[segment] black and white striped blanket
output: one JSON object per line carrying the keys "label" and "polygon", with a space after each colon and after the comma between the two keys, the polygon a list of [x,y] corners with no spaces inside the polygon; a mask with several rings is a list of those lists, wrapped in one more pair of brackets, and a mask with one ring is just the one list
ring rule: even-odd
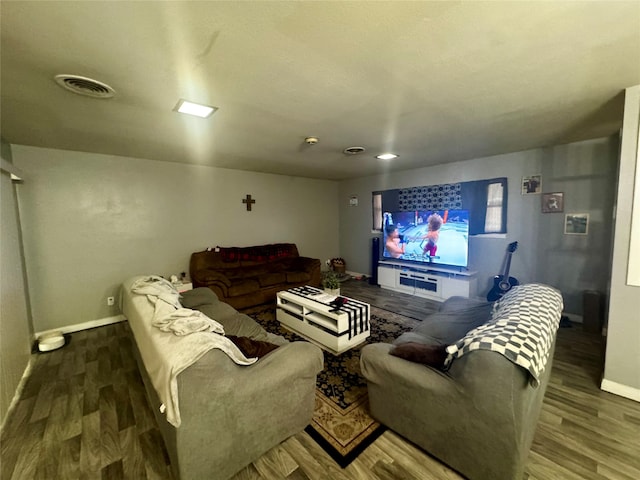
{"label": "black and white striped blanket", "polygon": [[540,377],[544,371],[560,320],[563,304],[561,293],[550,286],[539,284],[528,284],[516,286],[495,303],[491,320],[483,325],[468,332],[462,339],[447,347],[448,354],[444,368],[448,368],[455,359],[475,350],[488,350],[500,353],[514,363],[527,370],[532,377],[531,381],[534,386],[538,386]]}

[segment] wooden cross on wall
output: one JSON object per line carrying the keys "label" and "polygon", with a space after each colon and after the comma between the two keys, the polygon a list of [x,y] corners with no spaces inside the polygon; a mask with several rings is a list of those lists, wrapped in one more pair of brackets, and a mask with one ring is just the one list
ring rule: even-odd
{"label": "wooden cross on wall", "polygon": [[246,204],[246,210],[248,211],[252,211],[252,204],[254,204],[257,202],[253,199],[252,199],[250,194],[247,194],[245,199],[241,200],[243,201],[241,202]]}

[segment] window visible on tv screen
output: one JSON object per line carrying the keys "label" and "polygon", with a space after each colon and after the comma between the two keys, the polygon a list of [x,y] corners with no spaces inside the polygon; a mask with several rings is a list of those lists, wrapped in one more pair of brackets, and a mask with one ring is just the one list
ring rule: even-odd
{"label": "window visible on tv screen", "polygon": [[462,267],[468,267],[469,214],[468,210],[430,210],[426,211],[396,212],[383,212],[383,230],[382,259],[396,259],[422,263]]}

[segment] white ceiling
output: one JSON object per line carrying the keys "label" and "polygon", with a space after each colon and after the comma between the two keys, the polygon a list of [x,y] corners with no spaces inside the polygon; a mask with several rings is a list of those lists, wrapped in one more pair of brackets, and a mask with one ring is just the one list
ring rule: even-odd
{"label": "white ceiling", "polygon": [[[613,134],[621,126],[622,89],[640,83],[640,2],[464,2],[137,2],[5,1],[1,1],[1,135],[11,143],[328,179],[344,179],[552,145]],[[118,93],[113,99],[99,100],[76,95],[57,86],[52,76],[62,73],[87,76],[111,85]],[[217,106],[220,110],[208,120],[187,117],[172,111],[179,98]],[[363,145],[368,151],[358,156],[343,155],[343,148]],[[387,163],[373,157],[387,150],[401,156]],[[315,147],[304,144],[305,136],[320,137]]]}

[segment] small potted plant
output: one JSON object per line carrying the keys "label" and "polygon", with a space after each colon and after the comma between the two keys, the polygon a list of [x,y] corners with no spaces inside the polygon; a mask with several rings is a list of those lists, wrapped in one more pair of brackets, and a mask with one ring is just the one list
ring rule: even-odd
{"label": "small potted plant", "polygon": [[336,295],[336,296],[340,295],[340,285],[337,274],[331,270],[324,273],[322,284],[323,283],[324,291],[332,295]]}

